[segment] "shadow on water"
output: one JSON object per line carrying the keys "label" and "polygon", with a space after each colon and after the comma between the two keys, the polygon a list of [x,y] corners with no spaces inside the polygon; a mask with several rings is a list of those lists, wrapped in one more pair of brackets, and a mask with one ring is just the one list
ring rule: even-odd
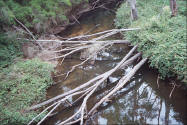
{"label": "shadow on water", "polygon": [[[92,117],[88,120],[87,124],[133,124],[137,123],[144,124],[187,124],[187,98],[186,100],[187,92],[181,87],[177,87],[174,91],[171,98],[168,98],[172,88],[168,81],[159,80],[159,89],[157,85],[157,81],[158,73],[148,67],[148,63],[141,68],[126,86],[115,94],[113,100],[108,102],[105,102]],[[64,81],[62,76],[55,80],[61,80],[63,81],[49,88],[47,95],[48,98],[51,98],[57,95],[70,90],[74,88],[96,76],[108,70],[109,70],[117,64],[129,50],[130,47],[123,45],[116,45],[111,48],[107,50],[99,55],[95,64],[93,65],[86,64],[86,65],[80,67],[70,74],[68,78]],[[94,29],[91,33],[102,31],[113,28],[113,20],[115,16],[114,13],[101,9],[96,11],[91,14],[86,15],[80,19],[80,23],[70,27],[64,33],[60,34],[65,37],[71,37],[84,34],[95,26],[95,25],[100,24],[100,26]],[[111,89],[115,86],[116,82],[125,74],[129,72],[133,68],[133,64],[113,74],[109,79],[109,81],[102,85],[97,91],[91,98],[88,102],[88,110],[104,95]],[[51,125],[56,124],[64,120],[77,111],[81,102],[81,101],[74,105],[70,108],[64,108],[65,104],[57,109],[56,113],[47,120],[44,124]],[[80,60],[76,59],[67,59],[62,66],[57,66],[57,71],[63,73],[67,71],[74,65],[80,63]],[[68,101],[72,102],[76,98],[73,98]],[[120,37],[119,36],[115,36],[116,39]]]}
{"label": "shadow on water", "polygon": [[175,89],[171,98],[168,97],[171,91],[172,87],[168,85],[166,81],[159,80],[159,89],[157,83],[157,74],[152,70],[145,65],[135,76],[135,78],[131,80],[131,82],[115,95],[115,99],[111,103],[107,104],[100,108],[98,113],[93,116],[91,124],[120,124],[124,123],[129,124],[139,124],[137,123],[146,124],[186,124],[187,116],[186,112],[187,108],[187,101],[186,99],[187,91],[180,88]]}

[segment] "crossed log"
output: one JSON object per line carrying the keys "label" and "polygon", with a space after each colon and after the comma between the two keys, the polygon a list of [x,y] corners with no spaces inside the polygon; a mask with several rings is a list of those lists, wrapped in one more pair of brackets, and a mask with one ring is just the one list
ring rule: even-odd
{"label": "crossed log", "polygon": [[[61,105],[67,102],[69,106],[70,106],[80,100],[82,100],[82,103],[79,108],[78,111],[68,118],[60,123],[59,124],[59,125],[68,124],[73,124],[79,121],[81,125],[83,125],[84,121],[90,117],[102,103],[113,97],[114,94],[121,89],[124,85],[128,83],[133,76],[144,63],[146,62],[147,58],[142,59],[139,63],[135,65],[133,69],[119,80],[115,87],[111,90],[104,96],[88,111],[87,106],[88,99],[94,94],[97,90],[108,78],[110,76],[115,72],[120,69],[130,64],[140,57],[142,53],[135,53],[136,49],[137,49],[137,45],[136,44],[129,52],[115,67],[108,71],[103,73],[103,74],[97,76],[77,87],[69,91],[56,96],[39,104],[33,106],[28,109],[28,110],[32,110],[37,109],[43,106],[47,106],[43,111],[34,118],[27,124],[30,125],[37,118],[42,114],[47,111],[49,111],[45,116],[45,117],[38,122],[37,125],[39,125],[48,117]],[[140,29],[139,28],[136,28],[132,29],[122,29],[118,30],[116,29],[102,32],[94,34],[82,36],[78,36],[73,38],[69,38],[68,40],[79,39],[83,37],[89,37],[94,35],[98,35],[105,34],[88,41],[71,41],[49,40],[37,40],[41,42],[47,41],[51,41],[60,43],[60,45],[65,44],[69,44],[73,45],[56,51],[54,51],[58,53],[68,51],[64,55],[60,55],[56,57],[52,58],[52,60],[55,59],[59,59],[64,58],[61,60],[64,60],[67,56],[77,52],[85,49],[89,49],[93,47],[93,45],[97,45],[98,47],[94,53],[93,53],[87,58],[79,64],[73,66],[71,70],[66,73],[66,79],[72,71],[76,68],[82,65],[90,59],[95,55],[96,55],[103,50],[108,46],[110,46],[116,43],[129,43],[128,41],[124,40],[117,40],[101,41],[97,41],[123,31],[136,30]],[[74,96],[79,97],[71,104],[67,100],[73,97]]]}

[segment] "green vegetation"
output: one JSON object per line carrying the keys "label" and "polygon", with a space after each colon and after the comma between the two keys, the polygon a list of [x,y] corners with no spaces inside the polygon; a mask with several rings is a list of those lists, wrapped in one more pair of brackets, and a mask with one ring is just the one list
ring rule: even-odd
{"label": "green vegetation", "polygon": [[28,0],[30,1],[26,0],[0,0],[0,23],[3,24],[8,25],[15,24],[14,18],[16,17],[17,19],[27,26],[27,27],[36,29],[38,33],[39,32],[45,32],[45,31],[53,26],[57,25],[61,25],[65,23],[65,22],[68,23],[68,20],[65,13],[71,9],[71,6],[79,4],[82,2],[89,2],[86,0]]}
{"label": "green vegetation", "polygon": [[0,33],[0,61],[1,59],[0,64],[0,69],[6,67],[12,63],[15,58],[22,55],[22,52],[20,51],[21,45],[21,41],[16,40],[16,36],[15,34],[17,33],[11,32],[6,34],[4,33]]}
{"label": "green vegetation", "polygon": [[[33,117],[37,115],[38,111],[25,112],[24,109],[25,109],[33,104],[38,103],[44,99],[45,99],[46,89],[50,86],[52,82],[50,73],[54,67],[37,59],[25,61],[15,61],[16,58],[22,56],[21,47],[22,41],[15,39],[21,36],[23,37],[23,34],[19,33],[19,34],[12,29],[12,25],[16,25],[15,18],[21,22],[32,31],[36,31],[39,33],[43,33],[54,26],[66,24],[69,22],[67,14],[73,7],[82,3],[88,3],[88,0],[0,0],[0,63],[0,91],[0,124],[25,124],[29,122]],[[42,117],[41,116],[38,120]]]}
{"label": "green vegetation", "polygon": [[4,68],[0,73],[0,91],[1,89],[0,96],[0,123],[1,125],[6,124],[12,124],[14,125],[19,124],[19,125],[28,123],[33,117],[37,115],[37,111],[26,112],[23,110],[34,104],[40,102],[40,101],[45,99],[46,90],[52,83],[50,71],[54,70],[53,69],[53,66],[43,62],[37,59],[33,59],[31,60],[30,60],[19,62],[8,67],[9,68]]}
{"label": "green vegetation", "polygon": [[0,69],[7,66],[12,63],[15,58],[22,55],[21,51],[20,50],[22,41],[16,39],[17,35],[21,35],[17,33],[12,29],[12,25],[15,25],[16,23],[14,18],[16,18],[29,28],[39,33],[44,33],[56,25],[62,25],[69,22],[69,21],[66,16],[66,12],[70,10],[74,5],[78,5],[84,2],[88,2],[88,0],[18,0],[0,0],[0,53]]}
{"label": "green vegetation", "polygon": [[131,21],[130,16],[130,8],[127,3],[123,3],[120,7],[120,9],[119,7],[116,13],[116,19],[114,20],[115,22],[115,26],[119,28],[129,27],[127,26],[129,26]]}
{"label": "green vegetation", "polygon": [[120,8],[118,9],[116,18],[115,22],[116,26],[121,28],[134,27],[140,27],[142,30],[124,33],[124,38],[131,40],[133,45],[138,44],[140,53],[141,51],[144,57],[149,57],[150,66],[157,68],[163,78],[168,77],[173,77],[177,75],[177,78],[187,83],[187,64],[186,66],[187,61],[186,38],[186,12],[187,14],[186,7],[186,1],[177,1],[178,7],[178,15],[175,17],[171,17],[171,14],[169,6],[169,0],[165,1],[161,0],[142,0],[137,2],[137,6],[139,18],[137,21],[131,22],[129,12],[130,14],[130,8],[126,7],[126,3],[122,4]]}

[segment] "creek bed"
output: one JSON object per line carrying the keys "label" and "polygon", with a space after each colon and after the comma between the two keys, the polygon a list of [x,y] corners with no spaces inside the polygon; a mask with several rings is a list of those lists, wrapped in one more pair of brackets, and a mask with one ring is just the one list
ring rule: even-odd
{"label": "creek bed", "polygon": [[[148,63],[141,68],[126,86],[115,94],[115,96],[112,101],[106,102],[101,106],[98,110],[90,119],[87,124],[133,124],[137,123],[146,124],[187,124],[187,91],[181,87],[176,87],[170,99],[169,97],[172,87],[167,80],[158,80],[158,72],[148,67]],[[49,88],[47,92],[47,98],[51,98],[74,88],[96,76],[104,72],[113,68],[124,56],[128,51],[130,47],[126,45],[119,44],[112,47],[99,55],[94,65],[87,64],[80,67],[70,74],[68,78],[64,81],[62,78],[58,78],[58,80],[62,79],[63,82],[61,82]],[[67,28],[67,30],[60,34],[63,37],[71,37],[79,35],[82,35],[94,27],[98,24],[100,25],[90,33],[98,32],[114,28],[113,21],[115,17],[114,13],[107,10],[102,9],[98,9],[90,13],[83,15],[80,19],[80,24],[76,24]],[[105,84],[99,88],[99,89],[91,98],[88,102],[88,109],[92,107],[96,102],[112,88],[121,77],[132,69],[133,64],[113,74]],[[79,103],[71,108],[68,108],[62,110],[63,106],[58,109],[54,115],[46,120],[43,124],[51,125],[59,123],[67,118],[71,115],[76,112],[79,107]],[[73,65],[80,63],[80,59],[68,59],[64,61],[63,65],[57,67],[57,71],[61,72],[65,72],[69,70]],[[119,39],[121,35],[116,35],[108,39]],[[70,102],[76,99],[75,98],[71,98]],[[157,81],[158,81],[159,87],[158,89]]]}

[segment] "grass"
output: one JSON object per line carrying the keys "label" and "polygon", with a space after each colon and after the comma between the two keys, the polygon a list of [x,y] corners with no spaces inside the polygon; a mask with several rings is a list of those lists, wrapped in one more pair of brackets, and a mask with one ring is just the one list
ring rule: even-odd
{"label": "grass", "polygon": [[[28,123],[33,117],[37,115],[38,112],[36,111],[25,112],[24,110],[33,104],[35,104],[45,99],[46,91],[46,90],[52,83],[51,75],[50,72],[53,71],[53,66],[47,63],[43,62],[42,62],[38,59],[34,59],[30,60],[18,62],[9,66],[8,68],[4,68],[0,73],[0,80],[1,78],[0,85],[0,116],[1,116],[0,120],[0,124],[3,125],[9,125],[11,124],[16,125],[20,125]],[[42,118],[44,116],[41,116],[38,120]]]}

